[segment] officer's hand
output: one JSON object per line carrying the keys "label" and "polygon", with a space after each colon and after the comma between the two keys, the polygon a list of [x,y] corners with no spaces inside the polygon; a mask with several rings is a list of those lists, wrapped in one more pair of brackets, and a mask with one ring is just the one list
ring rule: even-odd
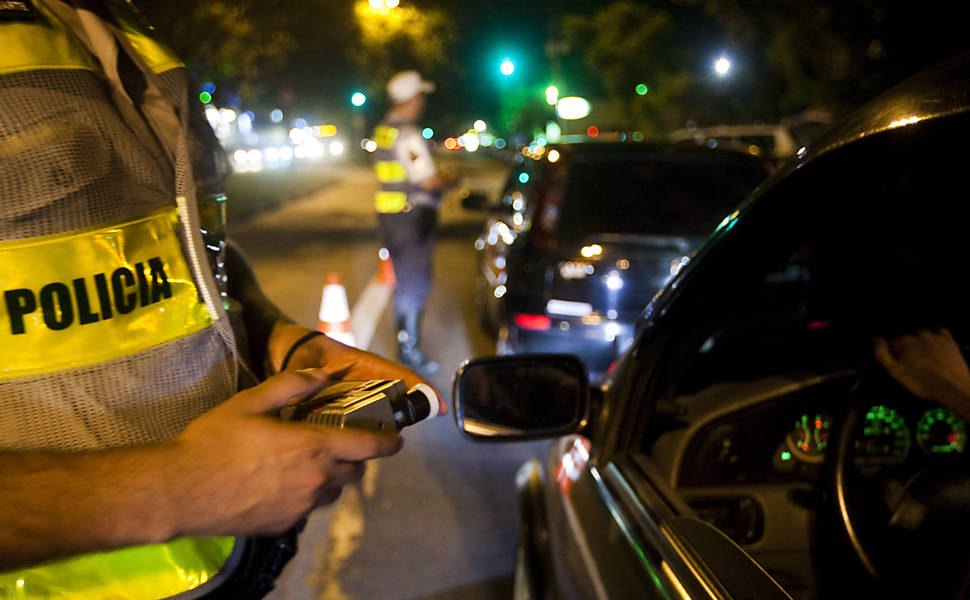
{"label": "officer's hand", "polygon": [[290,527],[315,507],[336,500],[343,485],[357,481],[363,476],[363,460],[395,454],[401,448],[402,440],[397,434],[380,434],[352,429],[337,429],[280,421],[276,415],[279,408],[290,402],[310,396],[321,389],[329,379],[321,369],[279,374],[253,388],[241,392],[193,421],[173,442],[181,473],[176,474],[192,493],[179,508],[178,518],[183,525],[177,535],[238,535],[278,533]]}
{"label": "officer's hand", "polygon": [[[448,406],[441,393],[428,381],[413,371],[400,364],[386,359],[376,354],[348,346],[326,336],[317,336],[298,347],[291,357],[287,367],[287,371],[308,368],[322,368],[335,379],[350,380],[389,379],[401,379],[410,387],[422,383],[434,389],[439,399],[439,415],[447,414]],[[278,372],[284,356],[293,343],[311,330],[305,327],[297,325],[278,323],[272,333],[269,354],[270,372]]]}

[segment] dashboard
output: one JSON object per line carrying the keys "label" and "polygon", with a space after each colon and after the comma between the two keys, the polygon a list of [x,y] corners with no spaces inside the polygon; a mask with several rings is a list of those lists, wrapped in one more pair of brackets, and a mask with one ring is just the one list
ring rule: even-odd
{"label": "dashboard", "polygon": [[[739,396],[732,409],[712,411],[685,435],[674,479],[676,485],[695,486],[719,486],[801,481],[813,483],[819,479],[826,455],[834,450],[835,419],[843,415],[856,378],[840,376],[829,379],[824,378],[803,386],[781,386],[776,394],[759,394],[755,403],[745,399],[739,387],[734,390]],[[867,409],[863,416],[863,422],[853,439],[853,464],[866,476],[893,469],[914,469],[956,458],[966,460],[968,424],[949,409],[915,399],[900,390],[874,395],[862,403]]]}

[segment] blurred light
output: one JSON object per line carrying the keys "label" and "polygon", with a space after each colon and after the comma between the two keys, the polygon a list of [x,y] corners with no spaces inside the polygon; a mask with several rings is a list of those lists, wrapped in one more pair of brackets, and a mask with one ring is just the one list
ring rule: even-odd
{"label": "blurred light", "polygon": [[515,213],[513,216],[513,224],[517,226],[521,226],[523,223],[523,219],[524,221],[523,215],[520,213]]}
{"label": "blurred light", "polygon": [[475,242],[475,246],[476,250],[483,250],[485,246],[485,241],[481,238],[479,237]]}
{"label": "blurred light", "polygon": [[599,244],[594,244],[582,247],[580,252],[583,257],[589,258],[601,255],[603,250]]}
{"label": "blurred light", "polygon": [[545,135],[546,139],[550,142],[555,143],[559,142],[561,138],[561,128],[559,124],[555,121],[548,121],[546,125],[546,131]]}
{"label": "blurred light", "polygon": [[291,126],[295,128],[303,129],[307,127],[307,121],[302,118],[298,118],[293,120]]}
{"label": "blurred light", "polygon": [[548,316],[544,315],[530,314],[523,314],[515,314],[514,319],[515,324],[523,329],[538,330],[550,329],[551,321]]}
{"label": "blurred light", "polygon": [[613,341],[617,336],[620,332],[620,325],[615,322],[611,321],[605,325],[604,329],[604,333],[607,341]]}
{"label": "blurred light", "polygon": [[248,161],[248,154],[246,150],[240,148],[236,150],[233,154],[233,158],[237,163],[244,164]]}
{"label": "blurred light", "polygon": [[591,315],[593,311],[593,306],[585,302],[579,302],[556,299],[550,299],[547,303],[546,308],[546,312],[550,314],[563,315],[567,316],[580,317]]}
{"label": "blurred light", "polygon": [[279,156],[282,161],[288,161],[292,160],[294,154],[293,149],[289,146],[282,146],[279,150]]}
{"label": "blurred light", "polygon": [[224,123],[231,123],[235,121],[237,117],[235,110],[224,108],[219,110],[220,116],[220,121]]}
{"label": "blurred light", "polygon": [[560,154],[558,150],[552,148],[548,154],[548,160],[551,164],[557,162],[560,158]]}
{"label": "blurred light", "polygon": [[208,92],[203,91],[199,95],[199,99],[202,103],[206,104],[212,101],[212,95]]}
{"label": "blurred light", "polygon": [[629,269],[630,265],[630,263],[628,259],[622,258],[624,259],[620,259],[616,262],[617,266],[620,270],[625,270]]}
{"label": "blurred light", "polygon": [[338,156],[344,153],[345,148],[343,143],[339,141],[334,141],[330,143],[329,150],[330,154],[334,156]]}
{"label": "blurred light", "polygon": [[429,127],[425,127],[422,131],[422,137],[425,139],[431,139],[434,135],[434,131],[433,129]]}
{"label": "blurred light", "polygon": [[599,135],[599,131],[598,127],[592,125],[588,127],[586,131],[588,136],[594,138],[598,136]]}
{"label": "blurred light", "polygon": [[275,147],[269,147],[265,149],[264,154],[267,161],[273,162],[279,160],[280,156],[279,149]]}
{"label": "blurred light", "polygon": [[384,0],[369,0],[369,3],[371,7],[376,9],[383,8],[384,6]]}
{"label": "blurred light", "polygon": [[607,287],[611,290],[615,291],[621,289],[623,286],[623,281],[618,272],[612,270],[604,279],[605,283]]}
{"label": "blurred light", "polygon": [[388,8],[395,8],[400,5],[399,4],[399,0],[384,0],[384,5]]}
{"label": "blurred light", "polygon": [[500,71],[503,75],[508,76],[514,72],[515,66],[510,59],[506,59],[501,62],[500,67]]}
{"label": "blurred light", "polygon": [[307,132],[303,128],[295,128],[295,127],[289,130],[289,138],[293,143],[298,145],[303,144],[307,140],[308,136]]}
{"label": "blurred light", "polygon": [[460,139],[465,150],[469,152],[475,152],[479,149],[480,143],[477,133],[473,131],[469,131],[463,135]]}
{"label": "blurred light", "polygon": [[913,115],[905,118],[895,120],[888,125],[890,129],[917,123],[922,119],[918,116]]}
{"label": "blurred light", "polygon": [[479,137],[480,142],[482,146],[486,146],[486,147],[490,146],[494,143],[495,139],[491,134],[486,133],[482,133]]}
{"label": "blurred light", "polygon": [[494,290],[493,294],[495,298],[502,298],[507,292],[507,288],[503,285],[499,285]]}
{"label": "blurred light", "polygon": [[244,112],[238,116],[237,122],[237,126],[241,134],[246,134],[252,132],[252,113],[248,112]]}
{"label": "blurred light", "polygon": [[589,115],[591,111],[591,105],[586,99],[579,97],[573,96],[563,98],[558,101],[556,105],[556,112],[559,117],[563,119],[570,120],[581,119]]}
{"label": "blurred light", "polygon": [[450,150],[454,150],[457,148],[458,144],[457,140],[453,137],[449,137],[444,140],[443,144],[446,149]]}
{"label": "blurred light", "polygon": [[487,126],[484,120],[479,119],[474,122],[473,126],[474,130],[478,132],[482,132],[486,130]]}
{"label": "blurred light", "polygon": [[761,154],[761,150],[759,146],[752,144],[748,146],[748,152],[754,156],[760,156]]}
{"label": "blurred light", "polygon": [[277,123],[281,122],[283,119],[283,112],[279,109],[273,109],[270,114],[270,118],[272,122]]}
{"label": "blurred light", "polygon": [[380,260],[388,260],[389,256],[389,250],[385,247],[383,247],[379,249],[378,254]]}
{"label": "blurred light", "polygon": [[559,97],[559,89],[555,86],[548,86],[545,91],[546,100],[547,104],[554,106],[557,104]]}
{"label": "blurred light", "polygon": [[528,173],[524,172],[521,172],[518,177],[518,181],[523,184],[527,183],[530,179],[530,177]]}
{"label": "blurred light", "polygon": [[645,95],[648,93],[649,89],[647,85],[643,83],[639,83],[635,88],[636,93],[641,96]]}
{"label": "blurred light", "polygon": [[326,124],[318,127],[318,137],[331,137],[335,136],[339,132],[336,126],[332,124]]}
{"label": "blurred light", "polygon": [[202,91],[203,91],[209,94],[213,94],[216,88],[214,84],[210,82],[207,82],[202,85]]}
{"label": "blurred light", "polygon": [[263,156],[262,152],[258,149],[252,149],[247,152],[247,158],[248,162],[255,163],[261,162]]}
{"label": "blurred light", "polygon": [[536,138],[536,144],[541,147],[545,147],[547,145],[548,141],[545,136],[540,136]]}
{"label": "blurred light", "polygon": [[495,140],[494,144],[496,148],[501,149],[505,148],[506,144],[506,142],[503,138],[499,138]]}
{"label": "blurred light", "polygon": [[670,272],[671,276],[675,276],[684,266],[690,262],[690,258],[688,256],[684,256],[679,259],[675,259],[671,261],[670,266]]}
{"label": "blurred light", "polygon": [[560,276],[564,279],[570,280],[573,279],[585,279],[588,274],[587,267],[592,267],[588,263],[576,261],[561,262],[559,265]]}
{"label": "blurred light", "polygon": [[635,131],[632,135],[633,140],[638,142],[643,141],[644,137],[644,135],[642,131]]}
{"label": "blurred light", "polygon": [[365,139],[362,143],[362,147],[366,152],[371,153],[375,152],[377,150],[378,146],[377,142],[372,139]]}
{"label": "blurred light", "polygon": [[714,68],[715,72],[720,76],[724,76],[728,74],[732,66],[730,60],[724,57],[721,57],[715,61]]}
{"label": "blurred light", "polygon": [[355,91],[351,96],[351,104],[356,107],[363,106],[366,102],[367,99],[365,94],[359,91]]}
{"label": "blurred light", "polygon": [[214,129],[219,126],[220,120],[220,114],[218,109],[212,106],[205,107],[205,115],[207,120],[212,128]]}

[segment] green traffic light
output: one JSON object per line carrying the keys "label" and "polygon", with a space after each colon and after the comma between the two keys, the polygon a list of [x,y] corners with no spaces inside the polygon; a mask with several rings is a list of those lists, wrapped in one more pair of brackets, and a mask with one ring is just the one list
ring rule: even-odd
{"label": "green traffic light", "polygon": [[637,94],[642,96],[647,94],[649,90],[648,86],[644,83],[640,83],[636,86],[635,90]]}

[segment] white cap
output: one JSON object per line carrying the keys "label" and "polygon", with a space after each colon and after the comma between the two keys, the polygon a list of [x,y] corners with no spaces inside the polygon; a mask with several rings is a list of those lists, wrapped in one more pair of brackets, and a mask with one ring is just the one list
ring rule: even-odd
{"label": "white cap", "polygon": [[423,80],[420,74],[414,70],[407,70],[398,73],[391,78],[387,85],[387,90],[390,100],[396,104],[406,102],[415,96],[420,93],[428,93],[433,92],[435,88],[435,84],[429,81]]}

